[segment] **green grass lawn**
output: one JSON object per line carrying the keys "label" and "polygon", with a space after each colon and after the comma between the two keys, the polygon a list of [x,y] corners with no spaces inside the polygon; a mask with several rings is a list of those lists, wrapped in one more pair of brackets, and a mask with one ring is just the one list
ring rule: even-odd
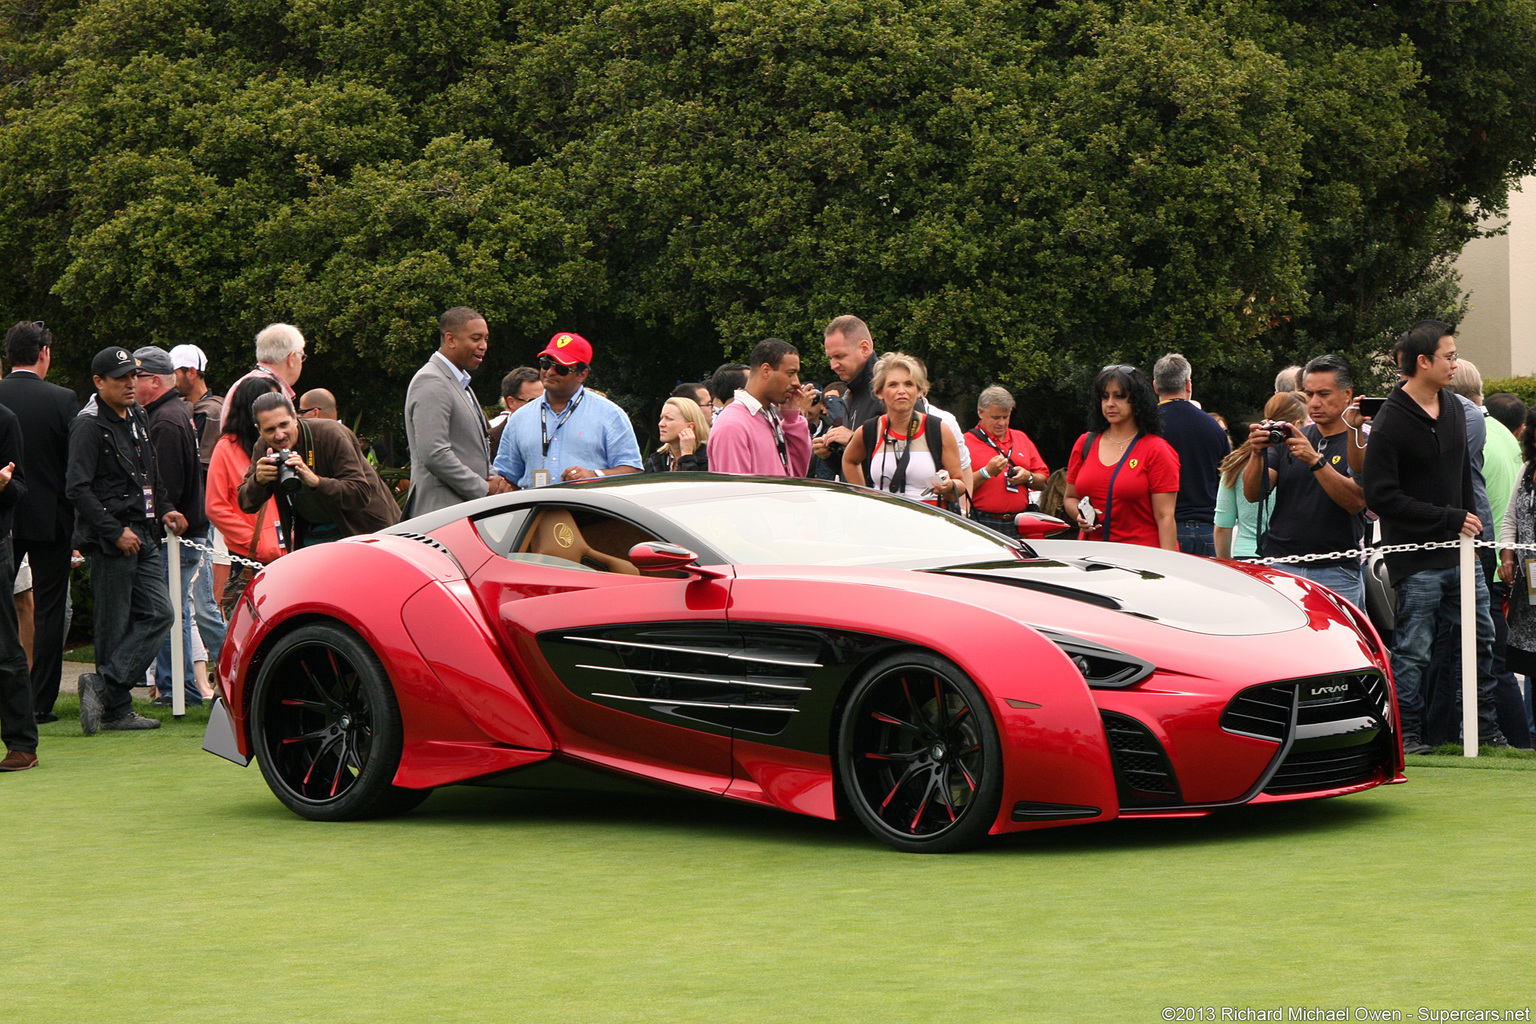
{"label": "green grass lawn", "polygon": [[1334,801],[1239,810],[1213,819],[1115,823],[1010,836],[964,856],[924,857],[892,853],[853,827],[716,801],[513,793],[469,787],[440,791],[412,814],[390,821],[327,825],[302,822],[277,804],[254,766],[243,770],[199,750],[205,713],[151,732],[83,737],[62,699],[63,721],[42,728],[41,769],[0,778],[0,816],[10,859],[0,983],[5,1021],[477,1021],[706,1022],[1159,1021],[1163,1007],[1363,1007],[1390,1009],[1529,1006],[1536,983],[1536,773],[1529,758],[1413,758],[1410,783]]}

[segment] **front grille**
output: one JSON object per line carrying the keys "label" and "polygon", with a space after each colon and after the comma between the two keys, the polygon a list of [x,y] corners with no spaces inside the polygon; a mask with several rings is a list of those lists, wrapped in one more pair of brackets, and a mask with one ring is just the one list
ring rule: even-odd
{"label": "front grille", "polygon": [[1171,764],[1160,743],[1147,727],[1135,718],[1104,710],[1101,714],[1116,772],[1120,804],[1124,807],[1164,806],[1182,802],[1178,783]]}
{"label": "front grille", "polygon": [[1220,725],[1222,729],[1238,734],[1281,742],[1289,732],[1296,688],[1294,684],[1278,684],[1255,687],[1243,691],[1233,698],[1221,716]]}
{"label": "front grille", "polygon": [[1362,745],[1341,748],[1291,752],[1263,789],[1266,794],[1280,795],[1338,788],[1366,782],[1377,776],[1387,762],[1389,750],[1386,732],[1378,732],[1372,740]]}
{"label": "front grille", "polygon": [[1264,786],[1263,792],[1274,795],[1303,793],[1338,788],[1368,781],[1389,765],[1391,752],[1387,685],[1382,675],[1374,671],[1307,678],[1253,687],[1236,695],[1221,716],[1221,728],[1233,733],[1281,742],[1285,755]]}

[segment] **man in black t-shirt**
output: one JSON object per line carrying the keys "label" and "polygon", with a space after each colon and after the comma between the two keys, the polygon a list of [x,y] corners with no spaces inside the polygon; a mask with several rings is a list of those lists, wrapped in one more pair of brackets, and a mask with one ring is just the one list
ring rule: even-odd
{"label": "man in black t-shirt", "polygon": [[[1268,493],[1275,493],[1275,503],[1266,527],[1261,520],[1259,554],[1269,557],[1349,551],[1362,547],[1364,500],[1363,488],[1352,474],[1348,454],[1358,435],[1345,418],[1345,412],[1353,403],[1353,377],[1347,362],[1333,354],[1316,357],[1303,370],[1303,386],[1311,423],[1300,429],[1285,424],[1287,436],[1282,446],[1271,445],[1267,426],[1254,423],[1249,430],[1254,449],[1243,471],[1244,497],[1257,504]],[[1363,609],[1365,599],[1358,555],[1330,560],[1287,565],[1285,570],[1323,584]]]}

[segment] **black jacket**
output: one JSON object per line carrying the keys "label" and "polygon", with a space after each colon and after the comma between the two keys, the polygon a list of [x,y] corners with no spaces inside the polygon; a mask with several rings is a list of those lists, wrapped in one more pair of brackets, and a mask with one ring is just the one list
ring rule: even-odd
{"label": "black jacket", "polygon": [[885,411],[883,401],[871,391],[876,357],[872,355],[853,378],[848,381],[844,397],[846,413],[844,425],[856,430],[867,420],[880,415]]}
{"label": "black jacket", "polygon": [[[112,557],[120,554],[115,542],[125,526],[139,525],[155,537],[164,536],[158,522],[168,513],[177,510],[159,479],[145,413],[136,403],[122,418],[103,406],[95,395],[71,422],[65,492],[77,515],[72,544],[82,552],[101,551]],[[147,483],[154,488],[155,521],[146,520],[142,487]]]}
{"label": "black jacket", "polygon": [[[16,463],[10,483],[0,492],[0,540],[8,540],[11,534],[15,510],[28,491],[24,471],[24,457],[22,433],[18,418],[6,407],[0,405],[0,470],[10,463]],[[12,564],[10,568],[14,574],[16,566]]]}
{"label": "black jacket", "polygon": [[25,438],[24,465],[28,489],[27,501],[16,509],[14,531],[17,539],[40,544],[69,542],[75,519],[74,508],[65,496],[65,472],[67,463],[70,425],[80,406],[75,393],[66,388],[45,381],[30,371],[14,371],[0,382],[0,403],[15,413]]}
{"label": "black jacket", "polygon": [[199,455],[199,440],[190,409],[175,390],[171,389],[144,407],[148,420],[149,435],[154,448],[156,467],[168,497],[187,519],[189,536],[196,537],[205,533],[208,522],[205,511],[203,473]]}
{"label": "black jacket", "polygon": [[[1383,542],[1393,544],[1451,540],[1458,536],[1469,511],[1476,507],[1463,407],[1449,387],[1439,391],[1439,417],[1434,420],[1398,385],[1390,394],[1380,414],[1373,419],[1361,477],[1367,507],[1381,518]],[[1455,548],[1387,554],[1385,558],[1391,585],[1420,570],[1448,568],[1457,564],[1458,554]]]}
{"label": "black jacket", "polygon": [[[694,453],[681,456],[679,460],[678,471],[687,472],[708,472],[707,444],[698,444]],[[643,468],[646,473],[671,472],[669,452],[665,451],[656,451],[645,459]]]}

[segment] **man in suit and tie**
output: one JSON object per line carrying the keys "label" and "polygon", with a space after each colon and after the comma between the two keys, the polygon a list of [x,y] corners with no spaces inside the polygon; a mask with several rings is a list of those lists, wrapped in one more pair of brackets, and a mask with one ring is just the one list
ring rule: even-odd
{"label": "man in suit and tie", "polygon": [[470,385],[472,372],[481,364],[488,346],[488,322],[474,310],[461,306],[448,309],[440,318],[440,347],[410,381],[405,404],[405,423],[410,450],[412,490],[407,515],[416,516],[472,499],[509,490],[508,482],[491,472],[488,423]]}
{"label": "man in suit and tie", "polygon": [[51,333],[42,322],[18,322],[6,333],[6,354],[12,370],[0,383],[0,402],[17,415],[25,441],[21,467],[28,487],[27,501],[16,508],[14,531],[14,562],[29,554],[35,594],[35,629],[31,680],[35,713],[39,722],[55,721],[54,705],[60,688],[66,607],[70,579],[74,507],[64,494],[69,428],[79,407],[74,391],[45,381],[51,365]]}

